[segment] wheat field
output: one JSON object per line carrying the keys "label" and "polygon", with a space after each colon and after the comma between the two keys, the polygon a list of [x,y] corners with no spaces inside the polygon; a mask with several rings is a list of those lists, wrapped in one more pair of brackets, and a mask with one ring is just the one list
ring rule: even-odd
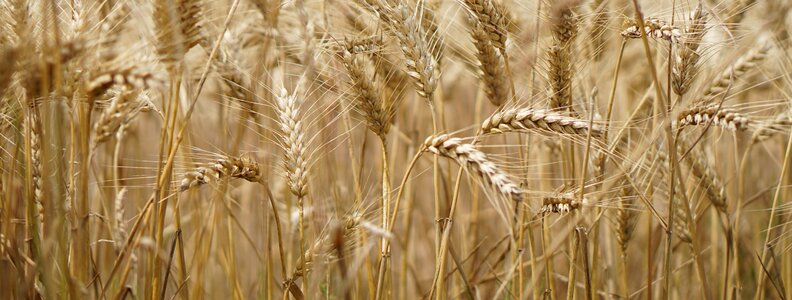
{"label": "wheat field", "polygon": [[0,299],[726,299],[792,299],[792,19],[792,2],[785,0],[0,0]]}

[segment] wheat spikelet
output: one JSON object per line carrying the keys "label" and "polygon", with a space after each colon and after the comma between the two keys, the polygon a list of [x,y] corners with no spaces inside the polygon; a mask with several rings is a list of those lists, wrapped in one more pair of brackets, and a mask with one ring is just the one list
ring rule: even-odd
{"label": "wheat spikelet", "polygon": [[390,120],[392,113],[382,100],[379,85],[373,80],[374,76],[368,72],[367,65],[362,57],[345,50],[342,55],[345,68],[351,80],[354,93],[356,99],[355,104],[365,117],[369,129],[383,139],[388,133],[391,124]]}
{"label": "wheat spikelet", "polygon": [[[677,26],[669,25],[666,21],[655,18],[648,18],[644,20],[644,28],[649,37],[670,41],[676,43],[683,35],[682,31]],[[641,38],[643,30],[642,32],[637,24],[634,20],[630,19],[625,21],[624,25],[625,29],[621,32],[621,35],[626,38],[633,39]]]}
{"label": "wheat spikelet", "polygon": [[420,24],[416,19],[412,11],[404,5],[400,5],[393,10],[390,24],[400,44],[407,69],[407,74],[413,79],[413,83],[419,95],[425,98],[429,99],[436,88],[440,75],[437,60],[429,49],[426,34],[421,31]]}
{"label": "wheat spikelet", "polygon": [[704,155],[698,151],[693,151],[685,157],[688,163],[694,176],[698,177],[707,197],[716,208],[723,213],[727,213],[727,200],[725,191],[725,187],[718,175],[710,164],[706,160]]}
{"label": "wheat spikelet", "polygon": [[767,57],[768,53],[772,48],[772,45],[769,41],[765,40],[764,41],[760,41],[758,46],[739,58],[727,68],[717,77],[716,77],[706,90],[701,101],[710,101],[718,95],[725,92],[729,85],[732,79],[736,79],[742,76],[750,70],[754,68]]}
{"label": "wheat spikelet", "polygon": [[576,135],[587,136],[590,127],[592,137],[597,138],[601,137],[603,133],[603,128],[596,124],[590,124],[589,121],[563,115],[563,114],[545,109],[533,108],[513,108],[497,112],[483,122],[481,126],[482,133],[496,133],[516,131],[536,131],[541,133],[558,134]]}
{"label": "wheat spikelet", "polygon": [[501,51],[502,54],[505,53],[505,49],[507,40],[507,27],[506,20],[501,11],[499,11],[494,3],[494,0],[462,0],[466,7],[476,18],[488,35],[490,43]]}
{"label": "wheat spikelet", "polygon": [[690,18],[680,45],[675,53],[675,59],[672,71],[672,84],[674,92],[678,95],[682,95],[687,92],[693,79],[693,77],[697,72],[700,55],[697,51],[706,32],[707,15],[700,2]]}
{"label": "wheat spikelet", "polygon": [[100,115],[94,126],[94,148],[112,137],[119,129],[122,126],[129,123],[135,116],[149,104],[150,100],[147,100],[147,96],[133,90],[122,89],[112,98],[111,103]]}
{"label": "wheat spikelet", "polygon": [[281,138],[283,144],[282,146],[285,152],[285,160],[284,160],[286,175],[291,192],[300,199],[307,194],[307,159],[302,122],[299,116],[299,110],[296,96],[287,92],[286,89],[282,89],[280,94],[276,97],[279,126]]}
{"label": "wheat spikelet", "polygon": [[707,125],[711,122],[713,125],[734,131],[747,129],[754,124],[748,116],[726,107],[721,107],[717,104],[710,105],[700,105],[692,107],[680,113],[677,118],[678,125],[680,129],[686,126]]}
{"label": "wheat spikelet", "polygon": [[[30,154],[31,168],[30,173],[32,185],[33,197],[33,202],[36,206],[36,221],[39,227],[39,236],[44,231],[43,224],[45,208],[44,207],[44,194],[43,189],[41,141],[42,131],[39,114],[36,107],[32,107],[29,112],[26,119],[26,125],[28,129],[30,145]],[[35,105],[31,99],[31,105]]]}
{"label": "wheat spikelet", "polygon": [[571,109],[572,105],[572,83],[573,75],[572,48],[578,29],[578,21],[573,8],[577,1],[559,1],[551,9],[551,30],[553,38],[553,44],[549,49],[547,53],[547,61],[549,68],[548,73],[551,89],[549,90],[551,94],[549,106],[552,109]]}
{"label": "wheat spikelet", "polygon": [[623,254],[625,254],[630,241],[632,238],[637,222],[637,220],[641,212],[634,208],[637,191],[623,179],[621,187],[616,194],[616,198],[618,205],[613,214],[612,221],[613,228],[617,242],[621,248]]}
{"label": "wheat spikelet", "polygon": [[243,179],[247,181],[256,183],[263,181],[263,175],[260,169],[258,162],[250,158],[244,157],[224,157],[218,159],[213,163],[205,167],[200,167],[193,171],[187,172],[183,175],[183,178],[180,183],[180,191],[184,191],[211,182],[213,178],[218,180],[226,178],[230,179],[232,178]]}
{"label": "wheat spikelet", "polygon": [[777,115],[774,119],[760,125],[756,130],[752,138],[752,143],[756,143],[761,142],[770,138],[777,134],[777,133],[787,131],[792,125],[792,110],[787,110]]}
{"label": "wheat spikelet", "polygon": [[424,145],[426,150],[438,155],[453,159],[461,166],[480,178],[486,185],[491,187],[503,197],[517,201],[523,200],[523,190],[515,183],[510,179],[508,175],[487,158],[486,154],[477,149],[474,145],[465,143],[460,138],[452,138],[447,135],[440,135],[436,136],[431,136],[426,139]]}
{"label": "wheat spikelet", "polygon": [[156,32],[157,44],[157,51],[162,61],[170,72],[174,72],[188,50],[199,43],[201,38],[199,21],[201,17],[200,7],[197,0],[179,0],[175,1],[167,0],[158,0],[154,2],[154,21]]}
{"label": "wheat spikelet", "polygon": [[547,197],[543,198],[542,206],[540,210],[540,214],[553,213],[564,214],[581,208],[582,206],[587,204],[588,200],[584,197],[582,201],[578,200],[578,197],[572,194],[568,194],[552,197]]}
{"label": "wheat spikelet", "polygon": [[476,55],[478,59],[479,77],[484,83],[486,93],[490,102],[496,106],[501,106],[508,100],[509,94],[508,82],[504,67],[504,62],[502,57],[496,50],[489,40],[488,35],[481,24],[477,23],[473,25],[472,34],[473,42],[477,50]]}

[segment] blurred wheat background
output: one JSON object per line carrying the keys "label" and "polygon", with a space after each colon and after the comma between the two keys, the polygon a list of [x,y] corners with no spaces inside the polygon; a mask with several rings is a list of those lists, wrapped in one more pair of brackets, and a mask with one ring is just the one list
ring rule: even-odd
{"label": "blurred wheat background", "polygon": [[792,68],[789,0],[322,0],[0,0],[0,299],[502,299],[792,299],[792,137]]}

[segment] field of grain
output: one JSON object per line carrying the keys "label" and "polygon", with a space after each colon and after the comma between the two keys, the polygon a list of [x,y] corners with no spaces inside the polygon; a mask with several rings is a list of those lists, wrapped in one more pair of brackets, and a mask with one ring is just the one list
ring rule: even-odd
{"label": "field of grain", "polygon": [[28,0],[0,0],[0,299],[766,299],[792,299],[792,2],[786,0]]}

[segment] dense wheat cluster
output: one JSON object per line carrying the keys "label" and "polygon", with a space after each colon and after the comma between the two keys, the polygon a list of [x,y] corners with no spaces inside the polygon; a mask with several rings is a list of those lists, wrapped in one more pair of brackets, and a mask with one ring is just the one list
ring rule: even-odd
{"label": "dense wheat cluster", "polygon": [[792,2],[785,0],[343,0],[0,0],[0,299],[774,299],[792,299]]}

